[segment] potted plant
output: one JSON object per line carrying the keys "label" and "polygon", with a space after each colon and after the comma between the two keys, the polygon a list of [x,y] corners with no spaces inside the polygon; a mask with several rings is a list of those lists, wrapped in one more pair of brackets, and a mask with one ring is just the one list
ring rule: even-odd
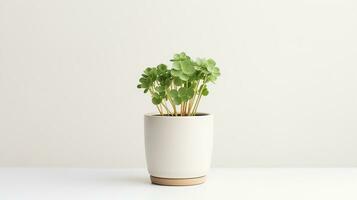
{"label": "potted plant", "polygon": [[147,67],[139,80],[138,88],[142,89],[150,95],[153,104],[156,106],[158,113],[144,115],[145,133],[145,146],[147,166],[151,178],[151,182],[155,184],[166,185],[192,185],[204,183],[206,175],[210,167],[213,135],[213,117],[211,114],[198,112],[198,108],[201,101],[202,96],[207,96],[209,92],[207,86],[208,83],[214,83],[217,78],[220,74],[220,70],[216,65],[215,61],[211,59],[192,59],[184,53],[176,54],[172,60],[172,68],[170,69],[164,64],[160,64],[156,67]]}

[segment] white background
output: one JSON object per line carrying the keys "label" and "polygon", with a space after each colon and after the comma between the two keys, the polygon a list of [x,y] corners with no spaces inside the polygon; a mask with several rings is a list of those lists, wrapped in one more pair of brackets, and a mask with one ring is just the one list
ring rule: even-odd
{"label": "white background", "polygon": [[215,141],[212,166],[219,167],[357,167],[357,1],[330,0],[210,1],[159,0],[155,1],[131,0],[94,1],[82,0],[0,0],[0,166],[54,166],[77,167],[145,167],[143,136],[143,113],[154,111],[149,98],[136,89],[137,81],[143,69],[169,60],[175,52],[184,51],[193,57],[213,57],[222,70],[222,75],[208,97],[203,99],[200,109],[215,114]]}

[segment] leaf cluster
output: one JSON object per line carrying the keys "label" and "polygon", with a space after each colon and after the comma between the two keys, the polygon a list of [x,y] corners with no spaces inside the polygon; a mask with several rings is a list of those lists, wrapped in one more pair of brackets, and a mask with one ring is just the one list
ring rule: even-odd
{"label": "leaf cluster", "polygon": [[[161,115],[165,114],[178,116],[178,114],[182,116],[187,115],[196,115],[198,105],[202,96],[207,96],[209,92],[206,84],[210,82],[214,83],[220,75],[220,71],[213,59],[204,59],[200,58],[193,60],[183,52],[175,55],[170,61],[172,62],[172,68],[168,69],[167,65],[161,64],[155,67],[147,67],[139,80],[137,87],[144,90],[144,93],[150,93],[152,99],[152,103],[156,105]],[[167,106],[167,102],[173,107],[171,111]],[[176,106],[180,106],[180,112],[178,112]]]}

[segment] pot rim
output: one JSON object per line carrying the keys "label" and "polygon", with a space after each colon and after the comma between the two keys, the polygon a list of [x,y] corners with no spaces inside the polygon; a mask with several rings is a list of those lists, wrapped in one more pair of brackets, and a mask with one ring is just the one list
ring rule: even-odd
{"label": "pot rim", "polygon": [[212,117],[213,115],[209,113],[202,112],[196,113],[200,115],[190,116],[162,116],[158,113],[152,112],[151,113],[147,113],[143,115],[146,117],[155,118],[159,118],[176,119],[184,119],[195,118],[199,118]]}

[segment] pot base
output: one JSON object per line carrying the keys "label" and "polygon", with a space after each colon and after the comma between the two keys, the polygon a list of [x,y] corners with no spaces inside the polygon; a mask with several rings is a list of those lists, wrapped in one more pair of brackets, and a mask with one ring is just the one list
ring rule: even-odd
{"label": "pot base", "polygon": [[150,176],[150,177],[152,184],[162,185],[169,186],[185,186],[196,185],[204,183],[206,180],[206,176],[191,178],[166,178]]}

